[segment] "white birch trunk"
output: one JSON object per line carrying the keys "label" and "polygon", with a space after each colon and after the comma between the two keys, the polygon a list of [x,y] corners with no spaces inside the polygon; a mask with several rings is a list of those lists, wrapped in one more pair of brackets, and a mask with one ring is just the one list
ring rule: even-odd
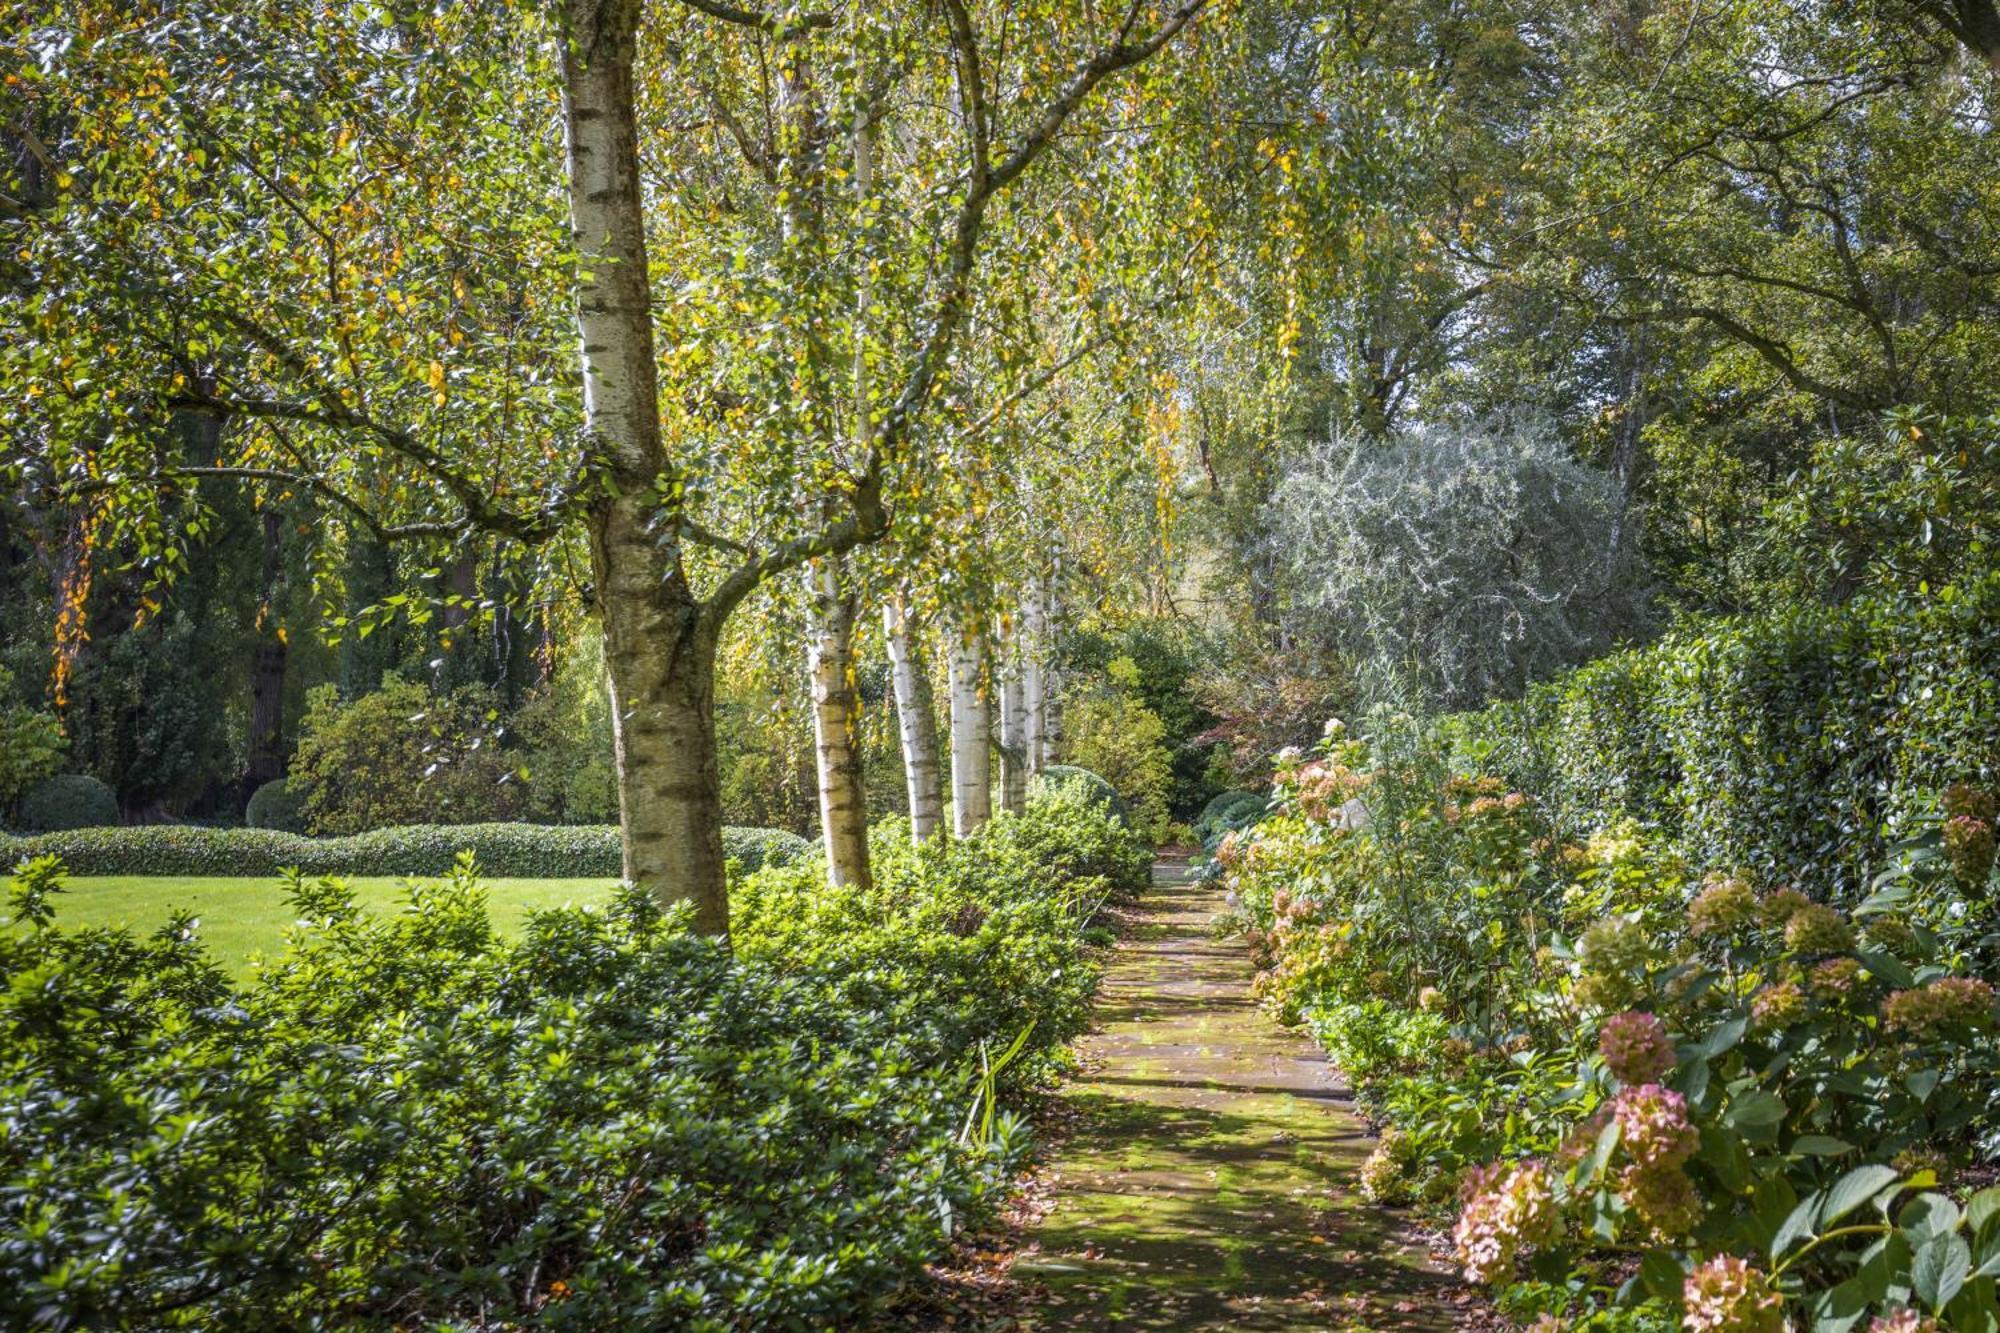
{"label": "white birch trunk", "polygon": [[663,465],[638,156],[633,70],[640,13],[638,1],[567,0],[569,40],[562,45],[563,109],[571,221],[578,256],[577,305],[585,425],[594,442],[605,451],[615,486],[591,506],[589,525],[592,566],[605,637],[626,879],[651,891],[663,904],[692,900],[695,930],[715,937],[728,934],[728,904],[721,836],[722,809],[713,712],[716,625],[690,591],[675,548],[660,540],[653,486]]}
{"label": "white birch trunk", "polygon": [[810,581],[808,651],[815,738],[816,771],[822,829],[831,885],[867,888],[871,881],[867,842],[867,815],[863,766],[858,741],[860,703],[854,668],[853,638],[857,608],[855,591],[846,584],[845,560],[839,557],[824,557],[806,569]]}
{"label": "white birch trunk", "polygon": [[1000,808],[1018,814],[1025,810],[1029,772],[1025,739],[1026,723],[1025,694],[1022,673],[1022,644],[1018,629],[1002,638],[999,655],[1000,745],[1001,763]]}
{"label": "white birch trunk", "polygon": [[885,632],[891,664],[892,685],[897,713],[913,839],[920,843],[936,836],[943,826],[943,804],[938,736],[931,683],[919,640],[898,594],[884,609]]}
{"label": "white birch trunk", "polygon": [[1024,630],[1021,655],[1022,717],[1022,742],[1028,775],[1036,775],[1048,764],[1044,657],[1046,646],[1045,584],[1038,576],[1030,582],[1024,609]]}
{"label": "white birch trunk", "polygon": [[954,639],[949,659],[954,832],[965,837],[988,822],[991,811],[990,703],[984,685],[985,647],[982,637],[975,629],[962,628]]}

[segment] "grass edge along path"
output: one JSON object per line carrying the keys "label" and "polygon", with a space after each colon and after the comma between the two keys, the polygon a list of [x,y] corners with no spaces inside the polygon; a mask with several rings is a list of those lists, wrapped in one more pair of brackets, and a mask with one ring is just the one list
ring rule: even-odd
{"label": "grass edge along path", "polygon": [[1252,968],[1240,946],[1214,937],[1213,920],[1224,906],[1221,888],[1192,882],[1184,863],[1163,859],[1104,973],[1093,1032],[1079,1044],[1084,1070],[1062,1092],[1072,1125],[1035,1182],[1051,1207],[1028,1225],[1014,1277],[1037,1286],[1025,1326],[1037,1329],[1443,1330],[1463,1327],[1457,1312],[1477,1304],[1473,1294],[1435,1264],[1398,1214],[1365,1203],[1356,1189],[1357,1169],[1372,1145],[1337,1074],[1310,1040],[1282,1028],[1251,999]]}

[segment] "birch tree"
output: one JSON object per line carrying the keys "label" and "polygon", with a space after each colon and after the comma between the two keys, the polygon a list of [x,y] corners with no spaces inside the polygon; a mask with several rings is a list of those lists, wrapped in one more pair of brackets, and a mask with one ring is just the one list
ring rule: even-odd
{"label": "birch tree", "polygon": [[[766,583],[880,539],[929,484],[936,390],[984,289],[989,236],[1007,193],[1049,161],[1079,114],[1125,114],[1099,96],[1186,31],[1204,2],[1134,3],[1114,17],[1064,5],[888,4],[841,11],[690,0],[554,0],[547,6],[442,6],[388,22],[376,6],[192,5],[162,15],[102,0],[81,0],[35,31],[38,104],[63,109],[71,129],[51,153],[62,200],[15,247],[39,277],[6,313],[32,340],[7,350],[7,381],[60,406],[30,426],[25,453],[51,504],[104,507],[170,576],[186,511],[218,476],[314,497],[352,531],[440,552],[492,532],[560,577],[570,555],[606,638],[626,875],[719,936],[728,922],[713,708],[719,635],[734,612]],[[161,421],[179,411],[246,423],[236,454],[196,469],[161,448]],[[853,127],[891,121],[898,128],[864,201],[848,181]],[[856,363],[867,366],[864,432],[841,420]],[[856,295],[861,274],[875,284],[864,318]]]}

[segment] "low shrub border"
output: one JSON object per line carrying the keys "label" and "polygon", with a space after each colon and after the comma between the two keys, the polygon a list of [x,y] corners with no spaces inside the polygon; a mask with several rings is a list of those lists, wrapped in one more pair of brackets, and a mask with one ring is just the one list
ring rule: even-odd
{"label": "low shrub border", "polygon": [[877,831],[878,879],[872,891],[830,888],[813,865],[774,866],[736,881],[732,949],[690,935],[643,892],[625,891],[609,906],[538,912],[515,937],[497,935],[469,861],[441,880],[413,882],[408,912],[364,912],[337,880],[290,875],[287,891],[300,923],[254,983],[234,987],[212,963],[188,917],[150,935],[61,928],[53,900],[62,872],[52,856],[21,868],[0,939],[0,1126],[0,1327],[879,1328],[960,1226],[989,1212],[1022,1154],[1025,1133],[1004,1098],[1062,1067],[1095,985],[1092,918],[1106,898],[1132,886],[1145,849],[1106,812],[1064,789],[970,837],[915,846],[895,821]]}
{"label": "low shrub border", "polygon": [[[219,829],[182,826],[149,826],[90,828],[23,837],[0,835],[0,863],[9,866],[43,856],[57,856],[72,876],[273,876],[295,868],[310,876],[418,876],[448,874],[463,851],[472,853],[481,874],[504,878],[617,878],[623,873],[619,830],[613,826],[569,826],[496,823],[492,824],[402,826],[342,837],[315,838],[268,829]],[[808,857],[812,845],[786,830],[726,827],[724,851],[746,873]]]}

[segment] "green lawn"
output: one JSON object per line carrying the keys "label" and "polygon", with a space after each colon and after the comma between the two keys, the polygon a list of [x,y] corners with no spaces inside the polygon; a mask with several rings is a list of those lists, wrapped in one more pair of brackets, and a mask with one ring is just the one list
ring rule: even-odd
{"label": "green lawn", "polygon": [[[132,877],[69,877],[55,900],[58,924],[67,927],[124,926],[143,933],[161,926],[175,908],[187,908],[199,917],[201,937],[217,960],[241,977],[250,974],[254,956],[278,950],[283,930],[293,922],[278,878]],[[605,901],[616,886],[602,879],[516,879],[485,879],[492,919],[502,932],[515,930],[533,910]],[[365,907],[380,912],[396,912],[406,900],[407,877],[356,877],[345,880]]]}

